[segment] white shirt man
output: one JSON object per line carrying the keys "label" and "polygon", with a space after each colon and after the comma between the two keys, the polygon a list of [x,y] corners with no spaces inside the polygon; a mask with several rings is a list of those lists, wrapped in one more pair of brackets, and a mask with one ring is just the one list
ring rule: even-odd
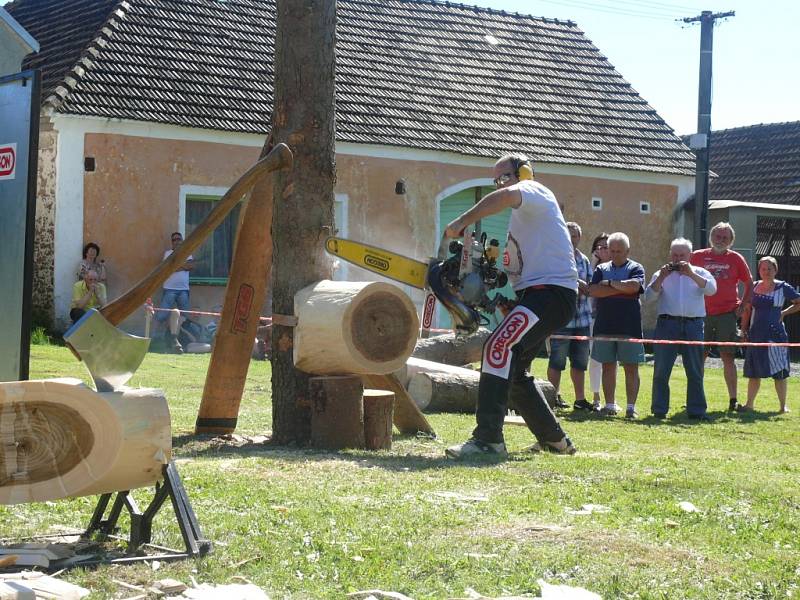
{"label": "white shirt man", "polygon": [[[664,265],[653,276],[645,292],[644,302],[658,301],[658,318],[655,334],[655,339],[699,341],[704,340],[704,318],[706,314],[705,298],[717,292],[715,277],[704,268],[689,264],[692,248],[691,242],[683,238],[676,238],[671,245],[671,262]],[[703,385],[703,345],[656,344],[651,410],[657,418],[664,418],[669,410],[670,391],[669,380],[677,355],[681,355],[687,378],[687,412],[690,419],[708,420],[706,400]]]}

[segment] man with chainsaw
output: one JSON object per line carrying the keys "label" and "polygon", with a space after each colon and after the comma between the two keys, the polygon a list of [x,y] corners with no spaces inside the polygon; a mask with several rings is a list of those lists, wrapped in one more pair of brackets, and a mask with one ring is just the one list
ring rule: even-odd
{"label": "man with chainsaw", "polygon": [[570,234],[554,194],[548,188],[533,180],[532,164],[523,154],[510,154],[500,158],[493,167],[496,189],[447,226],[445,236],[453,238],[460,236],[463,230],[477,221],[508,208],[512,210],[503,262],[516,296],[516,302],[484,345],[476,415],[477,425],[469,441],[446,449],[448,458],[461,459],[477,456],[506,457],[507,453],[503,435],[503,425],[509,399],[537,440],[531,451],[574,454],[576,450],[526,370],[550,334],[568,324],[575,312],[578,286],[578,276]]}

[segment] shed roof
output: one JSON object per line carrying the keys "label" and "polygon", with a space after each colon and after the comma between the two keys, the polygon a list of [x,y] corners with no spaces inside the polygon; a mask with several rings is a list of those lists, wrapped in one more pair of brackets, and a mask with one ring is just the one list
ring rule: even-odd
{"label": "shed roof", "polygon": [[713,200],[728,200],[759,203],[800,205],[800,121],[770,124],[761,124],[711,132],[710,167],[719,176],[710,182],[709,197]]}
{"label": "shed roof", "polygon": [[[693,155],[652,107],[631,87],[575,24],[433,0],[339,0],[336,51],[337,141],[395,146],[491,158],[510,151],[523,151],[537,161],[688,175],[694,172]],[[42,51],[29,65],[43,67],[47,102],[61,113],[128,119],[228,131],[266,133],[271,123],[275,0],[16,0],[8,10],[41,41]]]}

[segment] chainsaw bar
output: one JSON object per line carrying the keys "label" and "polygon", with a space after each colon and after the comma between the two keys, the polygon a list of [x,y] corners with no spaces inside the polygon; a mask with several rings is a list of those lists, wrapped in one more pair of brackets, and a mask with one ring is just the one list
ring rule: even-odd
{"label": "chainsaw bar", "polygon": [[379,248],[350,240],[336,237],[329,237],[325,243],[326,250],[331,254],[339,258],[364,269],[404,284],[420,289],[426,289],[429,264]]}

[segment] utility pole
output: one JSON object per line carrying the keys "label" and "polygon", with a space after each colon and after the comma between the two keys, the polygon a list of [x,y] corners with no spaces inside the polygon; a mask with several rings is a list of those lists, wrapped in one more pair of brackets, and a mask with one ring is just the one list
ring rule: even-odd
{"label": "utility pole", "polygon": [[716,20],[728,17],[735,16],[735,12],[715,13],[703,11],[700,15],[681,19],[684,23],[700,22],[701,26],[698,105],[697,141],[691,145],[696,151],[695,203],[694,220],[694,234],[693,239],[696,249],[705,248],[707,244],[708,182],[711,139],[712,60],[713,52],[713,27]]}

